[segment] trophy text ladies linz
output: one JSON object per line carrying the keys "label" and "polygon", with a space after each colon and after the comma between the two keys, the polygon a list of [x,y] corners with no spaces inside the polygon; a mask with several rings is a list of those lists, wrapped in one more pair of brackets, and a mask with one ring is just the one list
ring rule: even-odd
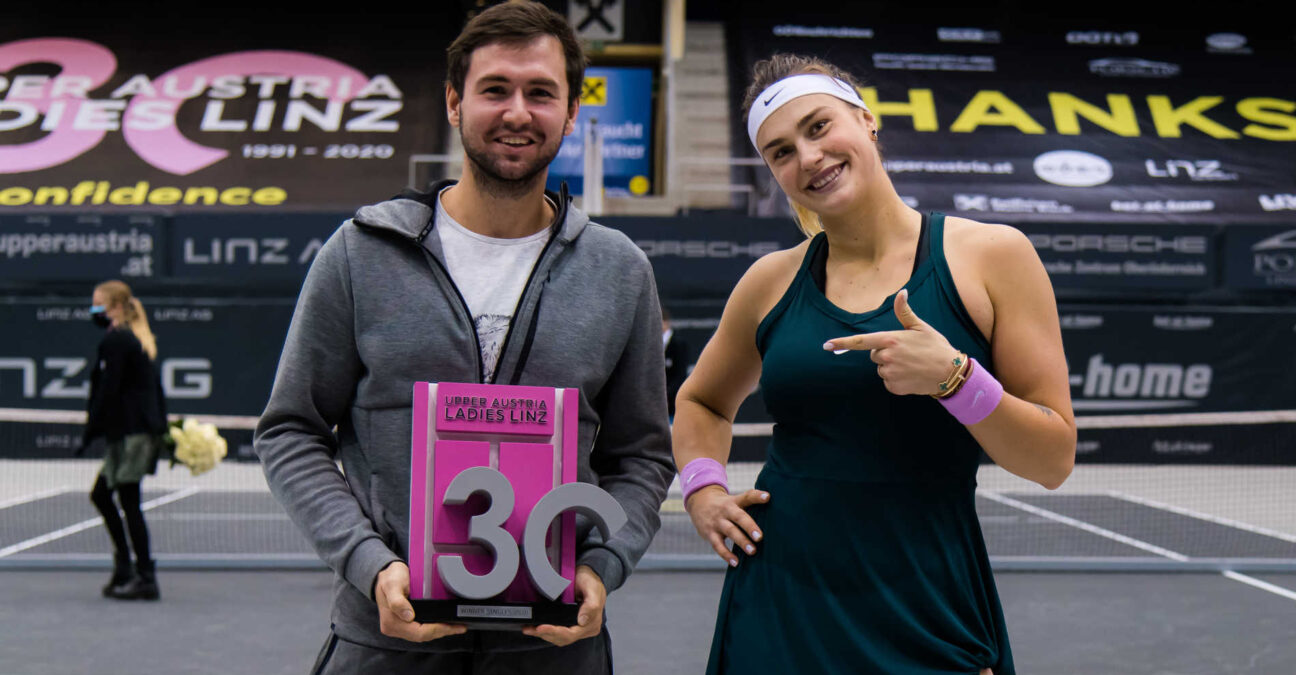
{"label": "trophy text ladies linz", "polygon": [[412,441],[409,556],[411,600],[418,622],[462,623],[474,628],[516,629],[523,625],[575,625],[578,606],[574,593],[576,542],[575,511],[588,517],[606,540],[628,520],[622,508],[608,493],[592,484],[577,482],[578,390],[544,387],[418,381],[414,388]]}

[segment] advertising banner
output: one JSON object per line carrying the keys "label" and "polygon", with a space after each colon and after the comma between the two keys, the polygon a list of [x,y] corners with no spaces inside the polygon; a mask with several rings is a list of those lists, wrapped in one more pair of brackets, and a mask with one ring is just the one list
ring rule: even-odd
{"label": "advertising banner", "polygon": [[[169,413],[247,416],[259,415],[267,402],[295,300],[153,300],[143,297],[150,325],[158,340],[158,359]],[[7,327],[0,345],[0,408],[84,410],[89,393],[90,362],[104,331],[92,325],[88,313],[92,284],[88,284],[84,301],[12,298],[0,299],[0,325]]]}
{"label": "advertising banner", "polygon": [[1296,453],[1290,452],[1296,429],[1289,416],[1296,410],[1296,383],[1280,375],[1296,365],[1290,346],[1296,331],[1296,311],[1249,309],[1230,311],[1217,308],[1083,308],[1063,306],[1060,316],[1069,369],[1073,409],[1081,421],[1077,457],[1082,462],[1162,463],[1296,464]]}
{"label": "advertising banner", "polygon": [[751,264],[764,255],[794,246],[805,238],[792,220],[785,218],[758,219],[741,216],[715,214],[683,216],[675,218],[602,217],[597,221],[626,233],[644,252],[652,263],[662,302],[678,301],[724,300]]}
{"label": "advertising banner", "polygon": [[[1287,81],[1272,74],[1292,71],[1296,57],[1279,31],[1168,30],[1134,25],[1118,30],[1096,30],[1090,25],[943,26],[934,20],[881,22],[871,10],[839,8],[829,16],[778,3],[759,3],[731,16],[728,25],[740,63],[731,63],[733,110],[738,111],[752,65],[776,51],[820,56],[862,78],[860,93],[880,122],[880,146],[884,163],[899,193],[916,208],[942,210],[990,222],[1173,223],[1290,222],[1296,205],[1291,145],[1296,139],[1296,100]],[[762,216],[786,210],[765,169],[758,167],[753,176],[763,183]],[[734,147],[756,155],[734,115]]]}
{"label": "advertising banner", "polygon": [[95,282],[109,278],[149,279],[163,275],[160,263],[164,219],[151,214],[110,215],[88,214],[42,214],[38,215],[0,215],[0,267],[5,281],[24,281]]}
{"label": "advertising banner", "polygon": [[294,213],[285,215],[247,214],[237,216],[212,214],[180,214],[173,219],[168,254],[170,276],[190,280],[222,281],[262,287],[268,284],[280,288],[295,290],[299,287],[315,256],[323,244],[350,215],[346,213]]}
{"label": "advertising banner", "polygon": [[1238,226],[1227,228],[1224,237],[1224,257],[1225,280],[1228,287],[1238,289],[1296,290],[1296,223],[1283,226]]}
{"label": "advertising banner", "polygon": [[563,180],[567,181],[572,194],[581,194],[583,186],[586,128],[593,123],[602,139],[604,184],[607,195],[623,196],[647,194],[651,190],[653,134],[652,113],[653,72],[646,68],[614,68],[592,67],[586,69],[575,131],[564,139],[557,157],[550,166],[547,182],[548,189],[556,191]]}
{"label": "advertising banner", "polygon": [[[1080,462],[1151,463],[1296,464],[1296,424],[1290,420],[1296,408],[1296,382],[1280,375],[1296,366],[1290,345],[1296,332],[1296,309],[1229,309],[1193,307],[1093,307],[1063,304],[1059,311],[1075,415],[1081,421],[1077,457]],[[742,461],[763,460],[771,422],[758,389],[745,400],[737,415],[731,458]],[[673,327],[688,346],[690,368],[719,323],[720,306],[680,305],[673,309]]]}
{"label": "advertising banner", "polygon": [[1172,228],[1152,225],[1022,224],[1016,226],[1028,235],[1047,271],[1055,289],[1118,290],[1162,289],[1188,291],[1209,289],[1216,285],[1216,227],[1200,225],[1179,225]]}
{"label": "advertising banner", "polygon": [[[128,210],[280,210],[354,205],[379,201],[406,186],[410,155],[441,151],[444,126],[443,84],[445,73],[443,48],[458,30],[462,18],[457,8],[432,10],[418,21],[418,33],[394,23],[375,35],[355,34],[363,18],[317,15],[302,24],[272,23],[225,32],[210,31],[198,38],[168,23],[173,19],[146,14],[69,31],[61,15],[46,24],[22,22],[0,30],[0,207],[93,211]],[[87,24],[79,14],[67,20]]]}
{"label": "advertising banner", "polygon": [[1296,311],[1289,309],[1240,309],[1235,311],[1186,307],[1106,307],[1093,309],[1064,306],[1059,315],[1070,373],[1073,403],[1076,414],[1139,414],[1177,412],[1223,412],[1296,409],[1296,380],[1273,376],[1296,364],[1290,345],[1296,332]]}

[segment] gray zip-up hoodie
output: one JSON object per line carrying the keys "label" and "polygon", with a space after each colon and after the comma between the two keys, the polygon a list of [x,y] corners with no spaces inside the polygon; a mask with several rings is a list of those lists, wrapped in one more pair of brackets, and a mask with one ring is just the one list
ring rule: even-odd
{"label": "gray zip-up hoodie", "polygon": [[[415,381],[480,382],[478,341],[468,309],[447,272],[438,237],[432,235],[435,201],[445,182],[424,193],[409,192],[391,200],[359,209],[322,247],[303,284],[286,340],[271,395],[253,442],[273,493],[336,576],[332,615],[333,631],[343,639],[381,648],[430,651],[513,650],[549,646],[537,639],[510,632],[475,631],[426,643],[413,643],[381,635],[373,593],[378,572],[394,560],[407,560],[412,388]],[[579,480],[600,485],[622,505],[630,521],[607,542],[583,517],[578,517],[578,564],[590,565],[610,592],[621,586],[660,526],[659,510],[673,473],[666,402],[660,312],[653,273],[645,255],[622,233],[593,223],[570,204],[565,192],[551,195],[559,210],[550,238],[526,284],[501,352],[496,373],[496,383],[579,388]]]}

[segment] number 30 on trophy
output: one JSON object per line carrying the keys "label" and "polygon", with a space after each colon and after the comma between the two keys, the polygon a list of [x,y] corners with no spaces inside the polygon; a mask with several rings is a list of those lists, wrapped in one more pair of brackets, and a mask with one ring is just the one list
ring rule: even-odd
{"label": "number 30 on trophy", "polygon": [[578,390],[528,386],[417,382],[413,394],[409,557],[411,597],[417,621],[464,623],[475,628],[514,628],[531,624],[575,625],[578,606],[575,599],[576,512],[588,517],[606,540],[627,521],[623,508],[606,492],[592,484],[577,482]]}

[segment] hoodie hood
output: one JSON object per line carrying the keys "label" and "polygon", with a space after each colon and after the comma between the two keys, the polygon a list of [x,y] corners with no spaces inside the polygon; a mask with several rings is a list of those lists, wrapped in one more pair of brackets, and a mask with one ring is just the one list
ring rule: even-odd
{"label": "hoodie hood", "polygon": [[[455,180],[443,180],[434,184],[425,192],[406,190],[389,200],[359,208],[352,219],[358,225],[372,229],[394,232],[421,244],[433,228],[436,200],[441,191],[457,183]],[[558,238],[570,242],[575,240],[589,223],[589,216],[572,205],[566,182],[562,182],[559,193],[546,190],[544,194],[558,206],[554,224]]]}

